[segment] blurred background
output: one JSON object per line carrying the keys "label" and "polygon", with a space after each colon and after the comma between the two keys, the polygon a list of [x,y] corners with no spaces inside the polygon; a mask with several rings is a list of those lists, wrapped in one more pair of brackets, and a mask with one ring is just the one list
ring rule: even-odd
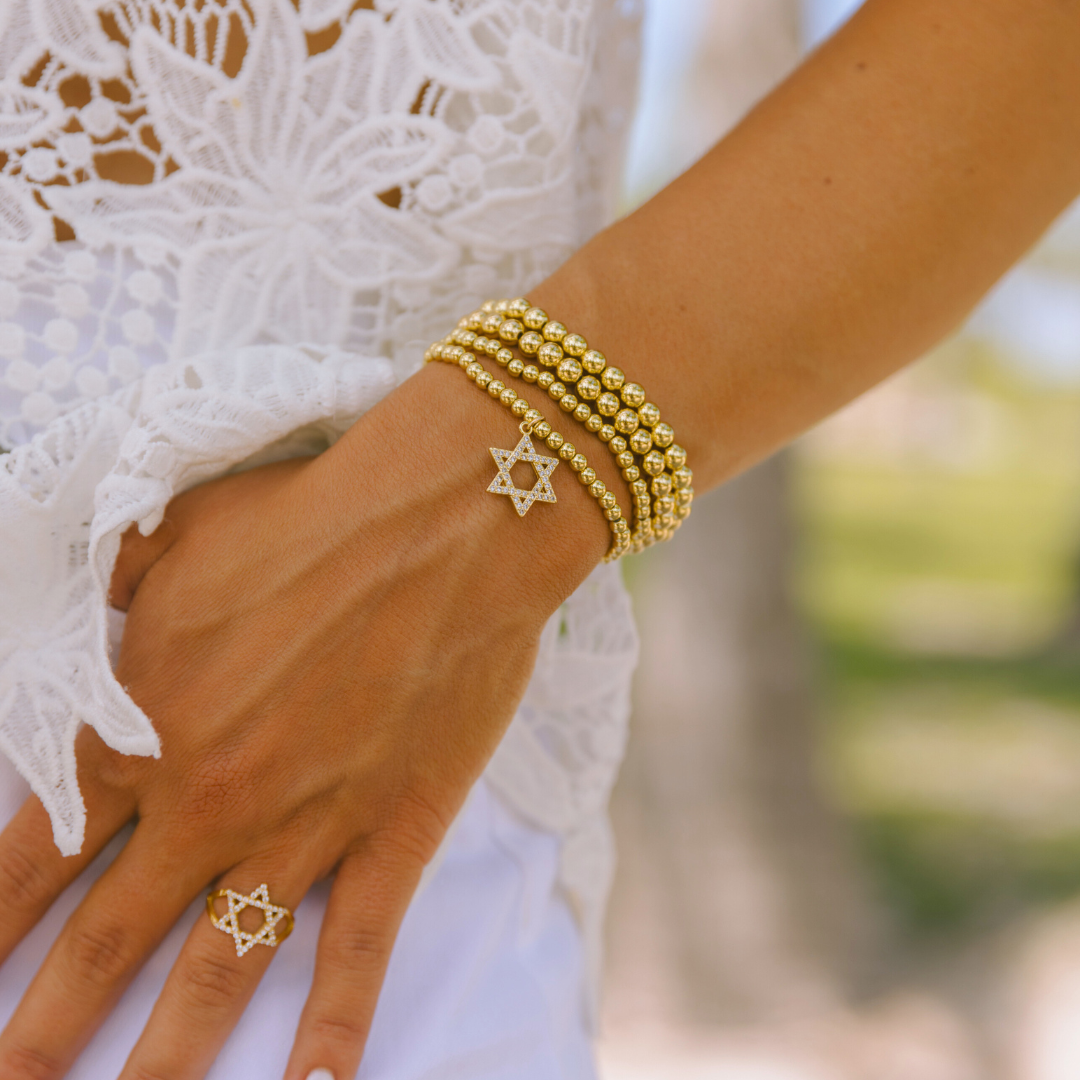
{"label": "blurred background", "polygon": [[[622,858],[611,909],[602,1050],[604,1080],[1076,1080],[1080,1075],[1080,213],[1070,212],[951,341],[805,437],[798,446],[696,504],[692,526],[627,567],[643,638],[630,755],[613,805]],[[641,103],[627,178],[628,209],[691,163],[859,4],[845,0],[648,0]]]}

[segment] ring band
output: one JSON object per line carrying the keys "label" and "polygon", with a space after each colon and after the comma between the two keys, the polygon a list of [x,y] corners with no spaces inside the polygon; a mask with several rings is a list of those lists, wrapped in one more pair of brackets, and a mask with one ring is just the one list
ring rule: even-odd
{"label": "ring band", "polygon": [[[269,902],[268,887],[265,883],[248,895],[238,893],[231,889],[220,889],[210,892],[206,899],[207,912],[214,927],[231,936],[235,944],[237,956],[241,957],[256,944],[275,947],[289,936],[294,926],[294,917],[288,908]],[[263,910],[264,920],[257,932],[250,933],[241,929],[239,925],[239,915],[248,907]],[[219,916],[215,908],[215,902],[219,899],[228,899],[228,913]]]}

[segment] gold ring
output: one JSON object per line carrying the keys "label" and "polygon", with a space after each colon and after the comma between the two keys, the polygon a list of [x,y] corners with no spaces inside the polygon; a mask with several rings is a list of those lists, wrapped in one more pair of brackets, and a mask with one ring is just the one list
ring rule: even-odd
{"label": "gold ring", "polygon": [[[294,926],[294,917],[288,908],[269,902],[268,887],[264,882],[248,896],[229,889],[220,889],[210,892],[206,899],[207,912],[214,927],[233,937],[238,957],[242,957],[253,945],[260,944],[275,947],[289,936]],[[239,923],[239,915],[248,907],[260,909],[264,912],[264,921],[256,933],[250,933],[241,929]],[[228,899],[228,913],[218,916],[214,903],[219,899]]]}

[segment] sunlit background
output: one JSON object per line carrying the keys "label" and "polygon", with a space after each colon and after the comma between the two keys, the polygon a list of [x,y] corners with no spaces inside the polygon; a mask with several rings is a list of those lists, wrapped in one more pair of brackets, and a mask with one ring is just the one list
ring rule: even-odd
{"label": "sunlit background", "polygon": [[[696,505],[693,526],[628,570],[644,638],[631,752],[614,807],[623,859],[612,905],[603,1050],[604,1080],[1076,1080],[1080,1075],[1080,214],[1073,213],[1000,285],[962,331],[922,361],[815,430],[793,450]],[[684,168],[858,5],[834,0],[651,0],[647,13],[641,106],[627,181],[628,205],[641,201]]]}

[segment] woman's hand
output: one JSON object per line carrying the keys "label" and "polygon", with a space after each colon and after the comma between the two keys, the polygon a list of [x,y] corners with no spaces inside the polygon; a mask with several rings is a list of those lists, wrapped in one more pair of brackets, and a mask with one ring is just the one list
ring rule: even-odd
{"label": "woman's hand", "polygon": [[[113,580],[113,603],[129,611],[117,676],[161,734],[161,760],[127,757],[108,749],[90,728],[79,736],[79,780],[88,805],[88,835],[81,856],[64,860],[52,845],[47,814],[30,798],[0,838],[0,961],[120,827],[137,817],[131,840],[72,915],[0,1039],[0,1074],[7,1080],[52,1080],[63,1075],[141,965],[192,901],[213,882],[245,894],[268,882],[271,900],[294,909],[315,880],[337,871],[320,939],[315,978],[285,1076],[301,1080],[320,1065],[345,1080],[356,1070],[396,932],[423,869],[500,739],[527,684],[542,624],[605,551],[607,527],[567,469],[555,481],[560,505],[538,507],[524,520],[484,491],[493,474],[488,446],[515,444],[515,420],[453,370],[436,365],[403,385],[322,457],[268,466],[206,484],[173,500],[166,522],[150,539],[128,534]],[[196,1080],[205,1074],[274,955],[259,946],[238,959],[232,940],[201,918],[187,941],[121,1078]]]}

